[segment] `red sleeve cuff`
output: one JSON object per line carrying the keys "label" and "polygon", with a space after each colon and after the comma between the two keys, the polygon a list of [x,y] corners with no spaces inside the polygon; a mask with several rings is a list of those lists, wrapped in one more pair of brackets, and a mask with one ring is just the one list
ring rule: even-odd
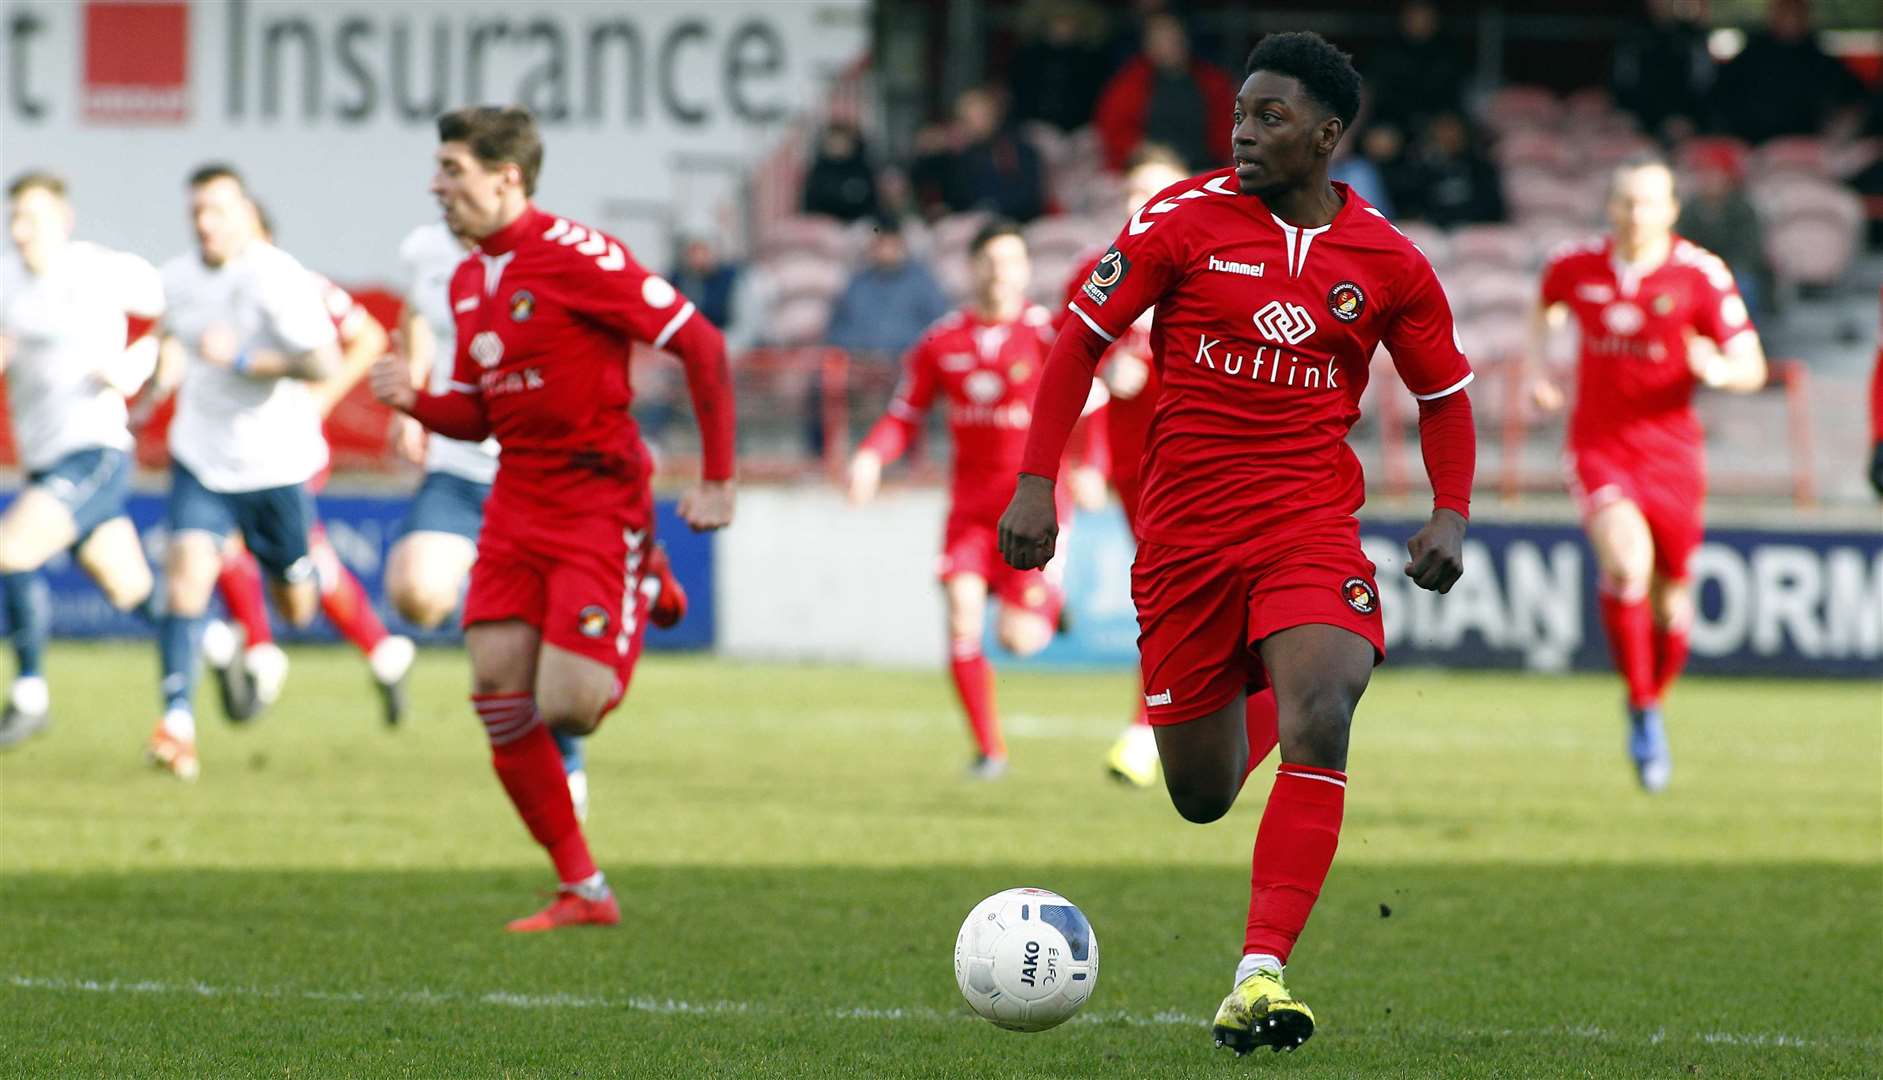
{"label": "red sleeve cuff", "polygon": [[1419,401],[1419,430],[1422,455],[1434,495],[1434,509],[1449,509],[1468,519],[1471,493],[1475,470],[1476,445],[1473,415],[1469,395],[1461,389],[1444,397]]}

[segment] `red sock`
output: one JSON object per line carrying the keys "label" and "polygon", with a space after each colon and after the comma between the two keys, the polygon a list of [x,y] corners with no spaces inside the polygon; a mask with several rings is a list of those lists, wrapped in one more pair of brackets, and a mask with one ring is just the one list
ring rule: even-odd
{"label": "red sock", "polygon": [[330,578],[324,575],[320,598],[321,608],[328,619],[361,652],[370,656],[376,646],[388,636],[386,628],[374,609],[368,595],[355,575],[336,560],[335,571]]}
{"label": "red sock", "polygon": [[552,736],[536,712],[530,693],[472,695],[472,701],[490,736],[493,768],[524,823],[538,843],[548,851],[562,884],[573,885],[594,876],[596,869],[575,814],[559,751]]}
{"label": "red sock", "polygon": [[1006,753],[995,706],[991,666],[982,653],[978,641],[973,639],[958,639],[951,644],[951,672],[980,753],[989,757],[1005,757]]}
{"label": "red sock", "polygon": [[1259,827],[1254,849],[1250,905],[1243,954],[1269,954],[1286,963],[1319,895],[1336,850],[1343,813],[1346,775],[1339,771],[1283,762],[1279,770]]}
{"label": "red sock", "polygon": [[1243,775],[1244,783],[1250,773],[1262,763],[1278,743],[1278,708],[1273,688],[1265,688],[1258,693],[1245,698],[1245,722],[1249,752]]}
{"label": "red sock", "polygon": [[266,609],[260,567],[252,555],[243,547],[238,552],[223,559],[217,583],[230,617],[243,628],[247,647],[272,642],[272,631]]}
{"label": "red sock", "polygon": [[1674,627],[1657,627],[1653,629],[1654,677],[1654,695],[1657,700],[1661,698],[1683,670],[1689,654],[1689,631],[1686,626]]}
{"label": "red sock", "polygon": [[1599,596],[1600,610],[1615,667],[1626,683],[1629,708],[1644,708],[1657,701],[1655,686],[1655,655],[1652,623],[1646,598],[1624,600],[1605,590]]}

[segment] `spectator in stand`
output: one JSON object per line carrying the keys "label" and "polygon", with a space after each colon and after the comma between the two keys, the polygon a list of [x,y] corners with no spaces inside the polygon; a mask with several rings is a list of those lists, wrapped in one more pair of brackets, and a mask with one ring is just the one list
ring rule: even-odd
{"label": "spectator in stand", "polygon": [[1347,183],[1367,203],[1390,219],[1396,217],[1396,206],[1383,173],[1376,163],[1363,152],[1353,150],[1354,140],[1343,139],[1337,147],[1329,178]]}
{"label": "spectator in stand", "polygon": [[1821,134],[1845,113],[1854,113],[1864,100],[1864,88],[1853,72],[1820,48],[1811,29],[1809,4],[1804,0],[1770,0],[1767,29],[1751,34],[1743,51],[1721,68],[1712,94],[1714,110],[1724,130],[1754,145],[1779,136]]}
{"label": "spectator in stand", "polygon": [[1421,195],[1419,170],[1410,158],[1403,135],[1397,127],[1375,123],[1363,128],[1360,134],[1358,156],[1363,157],[1379,177],[1393,211],[1387,211],[1384,203],[1373,203],[1390,217],[1410,219],[1418,217],[1423,200]]}
{"label": "spectator in stand", "polygon": [[1404,5],[1400,14],[1400,36],[1383,47],[1367,75],[1373,96],[1376,123],[1395,127],[1403,133],[1419,132],[1434,115],[1462,112],[1466,73],[1465,63],[1454,45],[1439,38],[1440,21],[1436,5],[1428,0],[1415,0]]}
{"label": "spectator in stand", "polygon": [[[912,151],[908,174],[908,194],[922,217],[931,222],[948,213],[947,192],[952,165],[953,137],[947,124],[930,122],[918,128],[912,138]],[[894,213],[894,207],[885,207],[886,212]]]}
{"label": "spectator in stand", "polygon": [[1682,237],[1718,255],[1727,264],[1749,309],[1757,315],[1766,292],[1767,262],[1760,219],[1743,186],[1745,161],[1735,147],[1724,145],[1710,145],[1696,152],[1694,163],[1694,188],[1690,198],[1683,200],[1675,231]]}
{"label": "spectator in stand", "polygon": [[1021,18],[1032,30],[1017,52],[1012,69],[1013,115],[1016,122],[1038,121],[1067,133],[1089,123],[1098,89],[1107,71],[1103,55],[1094,39],[1095,13],[1088,4],[1074,0],[1035,0],[1023,10]]}
{"label": "spectator in stand", "polygon": [[1694,133],[1705,113],[1706,95],[1715,78],[1715,65],[1706,45],[1705,0],[1649,0],[1647,24],[1626,35],[1616,49],[1610,87],[1618,108],[1635,116],[1641,131],[1673,142]]}
{"label": "spectator in stand", "polygon": [[1229,154],[1228,137],[1231,128],[1236,87],[1220,68],[1192,56],[1188,34],[1179,18],[1169,14],[1153,14],[1144,21],[1144,52],[1128,61],[1102,90],[1093,117],[1109,170],[1118,171],[1151,131],[1156,133],[1156,140],[1177,152],[1195,173],[1223,166]]}
{"label": "spectator in stand", "polygon": [[881,219],[870,245],[866,264],[850,279],[833,309],[826,335],[827,343],[857,354],[877,354],[876,358],[893,365],[933,322],[949,311],[948,300],[926,267],[911,257],[898,221]]}
{"label": "spectator in stand", "polygon": [[805,213],[827,215],[847,223],[877,214],[879,209],[874,174],[861,133],[852,121],[833,119],[820,133],[816,155],[806,177],[803,206]]}
{"label": "spectator in stand", "polygon": [[1443,229],[1472,223],[1502,222],[1507,216],[1498,169],[1476,144],[1472,132],[1459,113],[1443,111],[1429,121],[1416,160],[1418,175],[1418,204],[1411,214]]}
{"label": "spectator in stand", "polygon": [[715,327],[723,328],[734,322],[739,273],[736,266],[721,260],[710,239],[704,233],[682,236],[679,263],[669,275],[670,282],[685,296],[692,300],[700,314],[704,315]]}
{"label": "spectator in stand", "polygon": [[988,88],[975,88],[964,92],[957,101],[953,141],[955,149],[947,161],[943,193],[950,211],[983,211],[1020,222],[1032,221],[1047,210],[1044,162],[1037,149],[1005,124],[1005,103],[998,91]]}

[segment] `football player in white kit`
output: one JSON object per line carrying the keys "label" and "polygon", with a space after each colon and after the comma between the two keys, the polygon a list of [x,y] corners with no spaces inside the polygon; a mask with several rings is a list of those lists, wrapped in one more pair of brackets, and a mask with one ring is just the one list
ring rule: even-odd
{"label": "football player in white kit", "polygon": [[273,584],[277,610],[296,626],[307,625],[319,607],[308,533],[315,518],[308,482],[326,464],[327,448],[312,384],[336,375],[340,364],[336,333],[310,272],[291,256],[260,238],[255,212],[239,175],[227,165],[208,165],[190,175],[189,190],[198,249],[173,258],[162,266],[165,301],[164,333],[180,345],[186,356],[169,443],[173,471],[168,516],[171,540],[166,563],[166,611],[158,629],[165,712],[146,747],[151,761],[184,779],[198,774],[193,702],[205,613],[216,582],[224,542],[236,528]]}
{"label": "football player in white kit", "polygon": [[137,256],[71,239],[75,220],[63,180],[47,172],[22,174],[8,186],[11,237],[16,250],[0,259],[0,366],[5,370],[16,443],[30,482],[0,517],[0,596],[19,663],[0,723],[0,750],[46,728],[51,698],[40,665],[51,622],[49,593],[39,570],[54,555],[73,548],[80,564],[117,609],[151,616],[152,574],[124,505],[133,469],[126,401],[147,380],[155,364],[156,340],[143,331],[163,312],[163,292],[156,269]]}

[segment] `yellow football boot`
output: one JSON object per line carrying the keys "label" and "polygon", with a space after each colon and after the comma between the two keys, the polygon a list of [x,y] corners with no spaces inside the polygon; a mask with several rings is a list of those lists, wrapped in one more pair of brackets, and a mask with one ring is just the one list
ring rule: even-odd
{"label": "yellow football boot", "polygon": [[1310,1038],[1314,1029],[1313,1015],[1306,1005],[1292,997],[1278,973],[1266,968],[1260,968],[1240,982],[1221,1004],[1213,1022],[1213,1034],[1216,1047],[1230,1047],[1241,1057],[1259,1046],[1268,1046],[1274,1051],[1295,1050]]}

